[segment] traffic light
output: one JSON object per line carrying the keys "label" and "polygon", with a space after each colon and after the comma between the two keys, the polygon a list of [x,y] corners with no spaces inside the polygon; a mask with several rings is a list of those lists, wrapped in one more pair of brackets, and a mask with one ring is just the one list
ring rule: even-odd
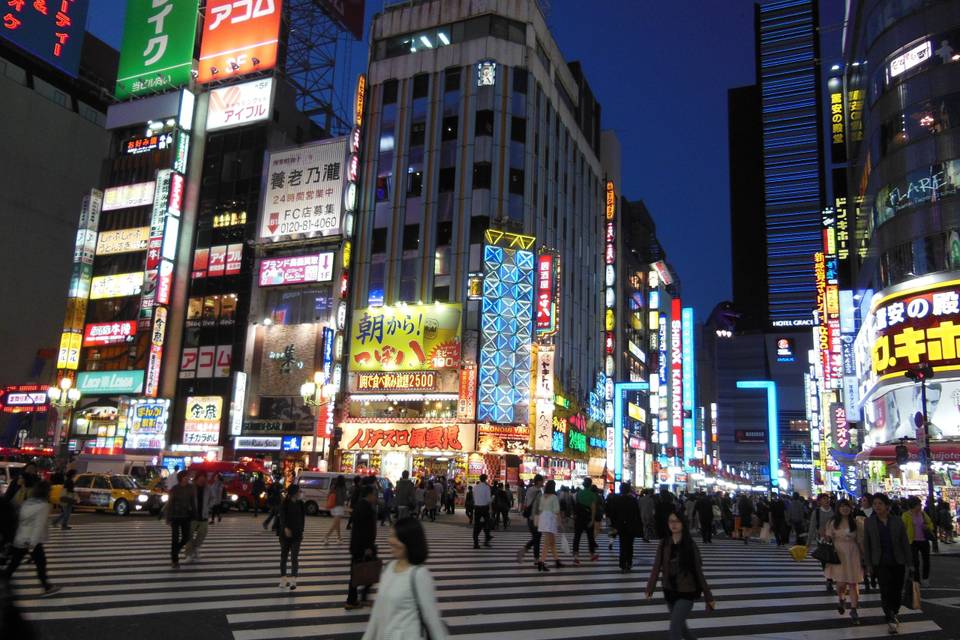
{"label": "traffic light", "polygon": [[901,444],[896,446],[895,450],[896,460],[897,464],[901,466],[905,464],[909,461],[909,453],[908,449],[905,445]]}

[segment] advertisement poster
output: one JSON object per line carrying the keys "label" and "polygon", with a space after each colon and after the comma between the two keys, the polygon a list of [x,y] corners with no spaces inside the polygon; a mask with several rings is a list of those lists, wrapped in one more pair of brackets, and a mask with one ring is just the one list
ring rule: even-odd
{"label": "advertisement poster", "polygon": [[282,6],[282,0],[207,0],[204,18],[197,80],[202,83],[225,79],[257,71],[266,71],[276,66]]}
{"label": "advertisement poster", "polygon": [[187,398],[186,405],[183,440],[184,444],[218,445],[219,443],[221,417],[223,412],[223,398],[219,396],[191,396]]}
{"label": "advertisement poster", "polygon": [[72,0],[68,2],[50,2],[60,10],[51,10],[44,1],[11,0],[3,3],[0,24],[0,36],[29,53],[75,78],[78,74],[89,0]]}
{"label": "advertisement poster", "polygon": [[353,313],[349,370],[356,371],[427,370],[458,368],[460,362],[461,304],[430,304],[426,305],[402,305],[386,307],[371,307]]}
{"label": "advertisement poster", "polygon": [[261,261],[259,276],[259,286],[263,287],[306,283],[313,282],[330,282],[333,276],[334,252],[325,253],[277,258],[266,258]]}
{"label": "advertisement poster", "polygon": [[103,195],[102,211],[109,211],[141,206],[152,205],[154,201],[154,196],[156,183],[152,181],[112,187],[104,190]]}
{"label": "advertisement poster", "polygon": [[120,99],[151,93],[158,93],[190,83],[199,0],[127,0],[115,96]]}
{"label": "advertisement poster", "polygon": [[127,419],[128,430],[123,448],[132,449],[164,449],[169,412],[170,401],[165,399],[138,399],[131,402]]}
{"label": "advertisement poster", "polygon": [[216,88],[210,92],[208,105],[207,132],[245,125],[267,120],[272,116],[273,78],[264,78],[245,83]]}
{"label": "advertisement poster", "polygon": [[99,233],[96,251],[96,255],[106,255],[142,251],[146,251],[149,238],[150,227],[141,227],[109,231]]}
{"label": "advertisement poster", "polygon": [[340,445],[346,450],[402,451],[419,450],[469,452],[474,450],[476,428],[474,424],[437,425],[433,424],[395,424],[389,423],[374,425],[364,423],[358,424],[342,423],[343,434]]}
{"label": "advertisement poster", "polygon": [[264,179],[264,196],[259,237],[276,241],[287,240],[296,234],[310,237],[339,235],[341,231],[344,177],[344,163],[346,156],[346,138],[337,138],[282,151],[269,153]]}
{"label": "advertisement poster", "polygon": [[140,294],[143,283],[143,272],[139,272],[94,277],[91,282],[89,299],[93,300],[128,296]]}

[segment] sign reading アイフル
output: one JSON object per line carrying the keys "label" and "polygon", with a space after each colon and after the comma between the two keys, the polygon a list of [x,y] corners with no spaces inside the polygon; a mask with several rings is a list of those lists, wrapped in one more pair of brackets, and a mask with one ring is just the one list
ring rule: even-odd
{"label": "sign reading \u30a2\u30a4\u30d5\u30eb", "polygon": [[347,147],[347,138],[338,138],[291,149],[269,153],[267,169],[264,173],[264,196],[259,237],[264,240],[282,241],[297,237],[335,236],[340,234],[343,204],[344,164]]}
{"label": "sign reading \u30a2\u30a4\u30d5\u30eb", "polygon": [[203,26],[198,73],[198,82],[205,83],[272,69],[276,64],[282,4],[282,0],[207,0]]}
{"label": "sign reading \u30a2\u30a4\u30d5\u30eb", "polygon": [[263,78],[244,83],[221,87],[211,91],[209,97],[207,121],[207,131],[212,131],[250,124],[269,119],[271,114],[274,82],[272,78]]}
{"label": "sign reading \u30a2\u30a4\u30d5\u30eb", "polygon": [[350,371],[427,370],[457,369],[460,361],[461,304],[436,304],[423,305],[401,305],[382,307],[372,307],[354,312],[351,334]]}
{"label": "sign reading \u30a2\u30a4\u30d5\u30eb", "polygon": [[157,93],[186,84],[190,81],[198,14],[199,0],[128,0],[115,94],[119,99],[151,93]]}

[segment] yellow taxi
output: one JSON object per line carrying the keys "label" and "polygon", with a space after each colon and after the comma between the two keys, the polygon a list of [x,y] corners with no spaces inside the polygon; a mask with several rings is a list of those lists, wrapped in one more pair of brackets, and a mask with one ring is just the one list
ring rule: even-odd
{"label": "yellow taxi", "polygon": [[[127,475],[100,473],[82,473],[75,477],[74,482],[77,501],[74,505],[74,510],[111,511],[118,515],[124,516],[134,512],[148,512],[155,515],[160,513],[168,496],[159,489],[150,489],[140,484],[134,477]],[[58,506],[64,485],[55,485],[51,490],[50,501]]]}

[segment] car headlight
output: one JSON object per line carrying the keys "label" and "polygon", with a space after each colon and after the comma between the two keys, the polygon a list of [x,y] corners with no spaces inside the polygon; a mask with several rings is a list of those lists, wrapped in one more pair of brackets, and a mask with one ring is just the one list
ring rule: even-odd
{"label": "car headlight", "polygon": [[140,503],[144,503],[148,502],[149,498],[149,496],[145,494],[142,494],[138,495],[137,500]]}
{"label": "car headlight", "polygon": [[230,500],[234,502],[236,502],[239,498],[240,497],[236,494],[230,494]]}
{"label": "car headlight", "polygon": [[161,497],[161,501],[165,503],[168,501],[169,497],[167,494],[162,494]]}

